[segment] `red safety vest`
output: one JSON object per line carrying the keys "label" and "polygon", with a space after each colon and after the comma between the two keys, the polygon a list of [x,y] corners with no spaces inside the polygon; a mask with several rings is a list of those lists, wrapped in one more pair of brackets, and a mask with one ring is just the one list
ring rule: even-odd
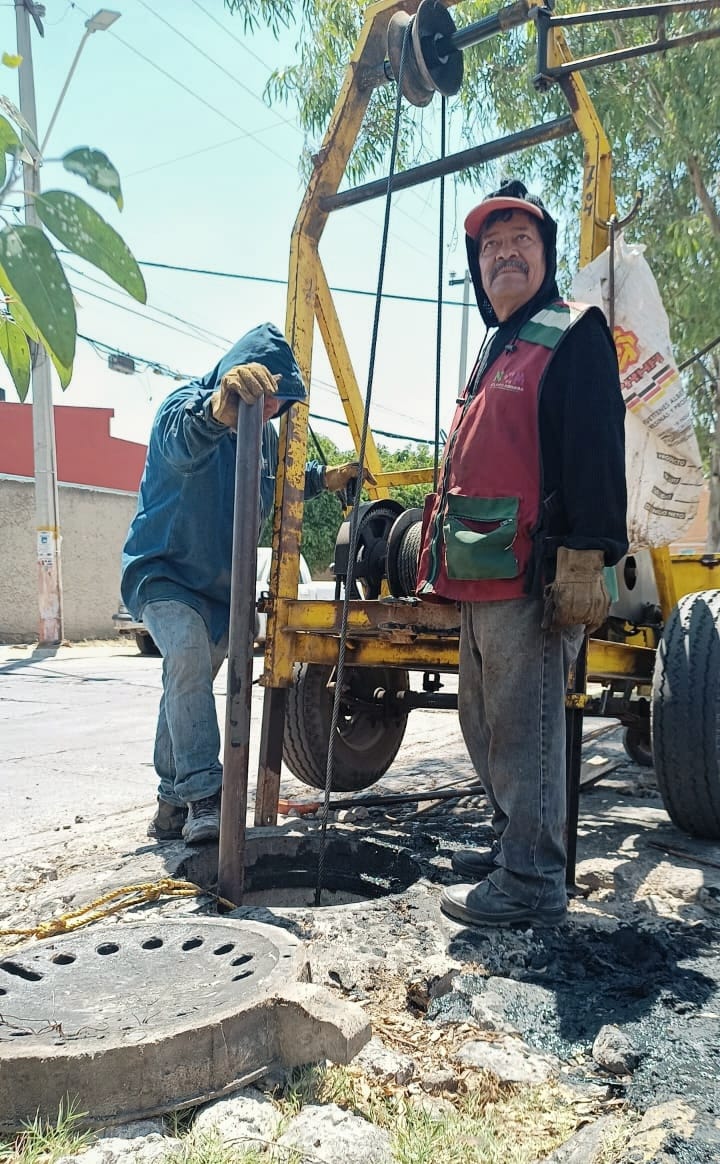
{"label": "red safety vest", "polygon": [[477,371],[473,372],[455,413],[442,461],[438,492],[426,497],[417,587],[419,597],[439,597],[459,601],[491,601],[522,596],[540,511],[542,470],[540,451],[538,407],[541,384],[559,343],[589,307],[557,300],[542,308],[522,327],[514,343],[505,349],[476,383]]}

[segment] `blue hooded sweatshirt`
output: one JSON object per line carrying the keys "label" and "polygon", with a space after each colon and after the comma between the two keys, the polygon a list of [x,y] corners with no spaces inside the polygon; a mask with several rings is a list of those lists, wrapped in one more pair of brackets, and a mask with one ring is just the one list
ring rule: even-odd
{"label": "blue hooded sweatshirt", "polygon": [[[256,362],[282,377],[277,388],[281,414],[296,400],[305,400],[306,393],[299,369],[287,341],[277,327],[267,322],[246,333],[207,376],[176,389],[163,401],[153,422],[136,511],[123,549],[121,590],[124,603],[138,621],[147,602],[172,599],[184,602],[200,612],[214,641],[219,641],[228,628],[229,616],[236,453],[236,434],[212,418],[209,401],[224,375],[236,365]],[[261,511],[258,517],[258,533],[273,505],[279,440],[276,428],[268,421],[263,427],[261,453]],[[323,490],[323,465],[314,461],[306,465],[305,498],[312,498]]]}

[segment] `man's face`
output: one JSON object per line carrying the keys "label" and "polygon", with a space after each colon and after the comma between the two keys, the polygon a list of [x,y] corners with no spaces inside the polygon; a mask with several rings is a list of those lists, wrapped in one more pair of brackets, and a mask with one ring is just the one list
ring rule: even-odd
{"label": "man's face", "polygon": [[540,288],[545,277],[546,267],[544,248],[536,217],[523,211],[513,211],[509,219],[497,221],[481,233],[478,245],[479,263],[483,286],[498,319],[502,322],[532,298]]}
{"label": "man's face", "polygon": [[263,423],[267,423],[271,419],[277,414],[280,408],[280,402],[276,397],[270,396],[265,396],[263,400]]}

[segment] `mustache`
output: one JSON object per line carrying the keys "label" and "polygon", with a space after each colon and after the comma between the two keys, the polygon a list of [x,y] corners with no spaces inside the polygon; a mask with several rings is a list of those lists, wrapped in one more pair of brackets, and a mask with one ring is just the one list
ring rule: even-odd
{"label": "mustache", "polygon": [[496,265],[491,272],[490,281],[491,283],[502,273],[507,270],[517,270],[524,274],[528,274],[529,267],[522,259],[515,259],[503,260]]}

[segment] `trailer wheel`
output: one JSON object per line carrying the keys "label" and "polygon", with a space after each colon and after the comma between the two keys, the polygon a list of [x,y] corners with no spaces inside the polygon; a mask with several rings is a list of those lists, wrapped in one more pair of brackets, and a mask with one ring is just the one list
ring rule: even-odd
{"label": "trailer wheel", "polygon": [[162,654],[149,633],[142,631],[135,632],[135,639],[138,650],[141,655],[158,657]]}
{"label": "trailer wheel", "polygon": [[649,725],[643,726],[633,724],[625,728],[623,735],[623,746],[628,756],[639,766],[648,767],[653,767],[653,756],[651,743],[649,735]]}
{"label": "trailer wheel", "polygon": [[[390,693],[408,690],[409,680],[406,670],[380,667],[369,668],[345,667],[344,682],[348,700],[342,702],[334,747],[334,768],[333,791],[350,792],[366,788],[385,774],[398,752],[406,730],[407,715],[387,711],[379,704],[372,708],[354,704],[354,699],[370,703],[378,687]],[[314,788],[324,790],[334,693],[327,685],[333,669],[325,664],[306,663],[295,665],[293,686],[288,691],[283,749],[285,763],[299,780]]]}
{"label": "trailer wheel", "polygon": [[657,782],[666,809],[674,824],[692,836],[720,840],[720,589],[688,594],[678,603],[667,622],[656,654],[652,702],[652,743]]}

